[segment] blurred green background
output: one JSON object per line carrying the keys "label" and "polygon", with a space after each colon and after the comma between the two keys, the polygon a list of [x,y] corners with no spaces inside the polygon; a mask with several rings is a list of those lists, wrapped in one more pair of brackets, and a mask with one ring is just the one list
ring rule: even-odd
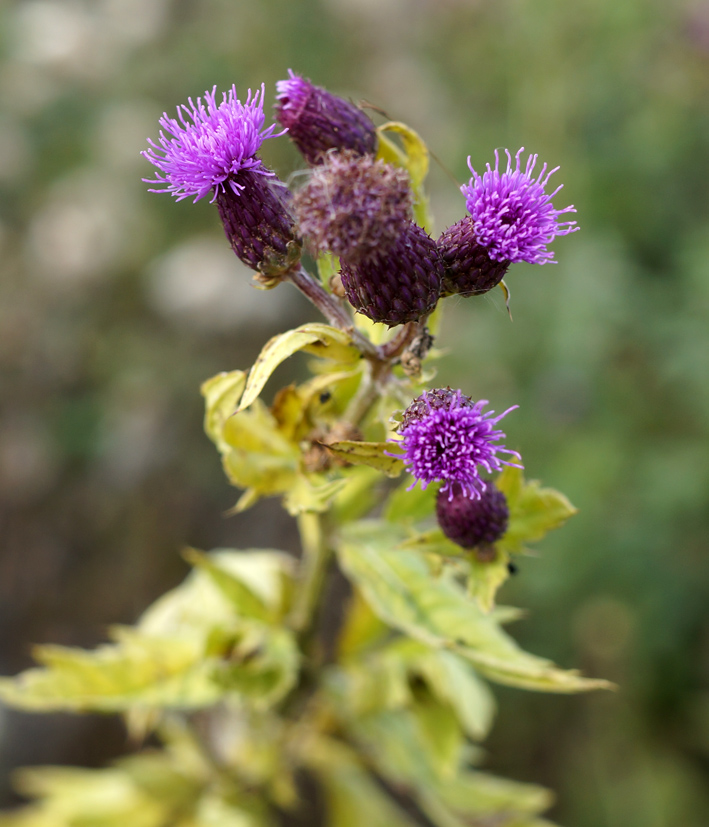
{"label": "blurred green background", "polygon": [[[552,816],[569,827],[705,827],[709,822],[709,174],[709,1],[700,0],[239,0],[30,0],[1,4],[0,132],[0,673],[11,674],[30,664],[30,642],[95,645],[110,623],[131,622],[150,601],[182,578],[181,546],[295,546],[292,524],[271,501],[236,519],[223,516],[236,499],[201,428],[200,382],[220,370],[247,367],[268,336],[314,316],[289,286],[258,293],[225,242],[215,208],[149,194],[140,179],[152,170],[139,154],[162,112],[211,87],[236,84],[240,94],[265,82],[268,99],[289,67],[354,100],[365,98],[420,131],[443,164],[462,182],[469,154],[478,170],[498,147],[525,147],[561,169],[557,206],[575,203],[582,231],[555,244],[558,266],[514,266],[509,275],[514,323],[507,316],[501,294],[447,302],[447,323],[438,343],[450,349],[437,380],[491,400],[498,411],[518,402],[522,408],[506,420],[507,444],[522,450],[528,475],[566,492],[581,513],[522,564],[501,598],[531,612],[516,632],[526,648],[620,683],[618,694],[566,698],[500,690],[501,711],[488,747],[488,767],[517,779],[546,783],[559,793]],[[114,719],[28,716],[0,710],[0,795],[5,806],[14,802],[7,777],[16,764],[66,762],[100,765],[130,747]],[[441,167],[433,165],[430,185],[437,232],[463,215],[463,198]],[[286,178],[300,163],[284,138],[265,147],[264,158]]]}

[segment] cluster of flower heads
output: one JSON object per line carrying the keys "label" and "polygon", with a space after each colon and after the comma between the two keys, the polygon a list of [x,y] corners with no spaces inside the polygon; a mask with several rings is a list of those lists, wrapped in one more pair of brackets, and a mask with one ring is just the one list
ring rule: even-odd
{"label": "cluster of flower heads", "polygon": [[[576,210],[571,206],[556,210],[551,201],[562,187],[546,192],[550,177],[558,170],[543,165],[536,176],[537,154],[522,160],[523,147],[501,169],[499,153],[480,175],[467,159],[473,177],[461,187],[468,213],[434,240],[412,220],[413,197],[407,172],[377,159],[378,137],[374,123],[356,106],[290,71],[288,79],[277,82],[276,123],[264,128],[264,88],[241,103],[233,86],[218,103],[215,89],[177,109],[177,119],[163,114],[158,143],[151,141],[143,155],[158,168],[153,191],[170,193],[178,200],[213,196],[233,250],[244,263],[277,281],[299,266],[303,241],[316,254],[328,252],[339,258],[344,291],[354,308],[376,322],[392,325],[425,319],[442,296],[483,294],[499,283],[513,262],[543,264],[555,261],[547,246],[557,237],[577,231],[576,221],[560,221],[560,217]],[[426,391],[406,409],[397,432],[406,468],[423,487],[440,481],[436,510],[442,530],[466,549],[495,541],[507,528],[508,512],[504,495],[480,474],[501,471],[504,465],[518,466],[519,454],[499,443],[506,435],[495,426],[512,408],[496,416],[485,405],[449,388]],[[311,169],[306,183],[294,196],[257,155],[264,140],[288,133]]]}
{"label": "cluster of flower heads", "polygon": [[[507,168],[501,172],[498,152],[481,176],[469,163],[473,177],[461,188],[469,214],[444,231],[436,241],[411,220],[411,188],[404,172],[376,159],[378,132],[369,117],[354,105],[290,71],[287,79],[278,82],[275,114],[282,131],[274,124],[264,128],[264,88],[241,103],[233,86],[218,103],[216,89],[177,109],[177,119],[163,114],[158,143],[151,141],[143,155],[160,170],[155,178],[144,180],[158,186],[151,191],[170,193],[178,200],[192,196],[196,201],[210,194],[216,202],[229,240],[237,256],[251,268],[279,277],[300,266],[300,251],[304,239],[316,252],[329,251],[340,258],[342,281],[348,299],[357,311],[390,326],[426,318],[440,297],[455,294],[466,296],[485,293],[501,281],[511,263],[522,261],[539,264],[554,262],[547,245],[556,237],[578,230],[575,221],[559,221],[561,215],[575,211],[572,206],[558,210],[550,203],[561,187],[545,192],[552,173],[545,164],[535,178],[536,154],[521,162],[522,148],[513,160],[507,151]],[[267,169],[257,154],[264,140],[287,132],[311,168],[310,180],[294,198],[273,172]]]}

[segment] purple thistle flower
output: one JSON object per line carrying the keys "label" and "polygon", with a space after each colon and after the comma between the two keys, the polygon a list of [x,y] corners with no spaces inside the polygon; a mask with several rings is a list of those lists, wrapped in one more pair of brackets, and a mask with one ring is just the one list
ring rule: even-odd
{"label": "purple thistle flower", "polygon": [[244,105],[239,101],[234,84],[218,105],[216,98],[216,86],[202,98],[177,107],[177,119],[169,117],[165,112],[159,122],[161,127],[159,145],[149,139],[150,148],[140,153],[160,170],[155,179],[142,179],[146,182],[166,186],[149,191],[171,193],[178,201],[193,196],[195,203],[213,190],[213,202],[219,193],[226,191],[226,184],[237,196],[243,188],[237,177],[239,172],[249,170],[265,176],[274,176],[255,155],[265,138],[274,137],[275,123],[264,130],[263,102],[265,87],[254,95],[249,91]]}
{"label": "purple thistle flower", "polygon": [[382,254],[405,232],[411,220],[413,199],[408,172],[390,164],[346,150],[342,152],[327,152],[323,163],[314,169],[306,185],[295,195],[294,206],[301,232],[317,253],[326,250],[351,262],[377,254]]}
{"label": "purple thistle flower", "polygon": [[325,153],[332,149],[349,149],[360,155],[375,154],[377,143],[376,130],[371,120],[352,103],[331,93],[289,70],[289,79],[277,81],[276,117],[280,124],[288,129],[289,135],[309,164],[314,165],[321,162]]}
{"label": "purple thistle flower", "polygon": [[532,177],[538,158],[537,154],[529,156],[525,168],[521,168],[522,147],[516,154],[513,168],[511,154],[506,149],[507,169],[501,174],[499,168],[499,153],[495,151],[496,162],[494,170],[488,163],[482,177],[475,171],[468,158],[468,165],[474,177],[460,189],[466,198],[466,206],[473,220],[473,229],[477,244],[486,249],[491,260],[499,262],[526,262],[536,264],[554,263],[553,253],[546,249],[556,236],[570,234],[578,229],[575,221],[559,222],[559,216],[576,210],[572,205],[557,211],[550,202],[561,189],[562,184],[549,194],[544,191],[551,176],[559,167],[547,171],[547,164],[543,165],[537,177]]}
{"label": "purple thistle flower", "polygon": [[216,201],[226,234],[235,253],[248,266],[261,272],[263,286],[273,286],[300,261],[300,244],[294,235],[294,222],[289,209],[290,193],[274,173],[266,168],[256,154],[264,139],[274,137],[275,124],[264,129],[263,101],[265,90],[264,85],[254,96],[249,89],[245,105],[240,102],[234,85],[217,104],[216,86],[202,98],[177,107],[178,120],[164,113],[161,119],[160,146],[149,139],[150,148],[141,154],[160,170],[155,179],[142,179],[147,182],[166,186],[149,191],[171,193],[178,201],[193,196],[196,202],[212,191],[212,202]]}
{"label": "purple thistle flower", "polygon": [[490,545],[502,537],[507,529],[509,520],[509,511],[505,495],[492,483],[488,483],[485,491],[476,499],[469,498],[458,484],[453,485],[452,495],[440,490],[437,495],[436,508],[437,520],[444,534],[451,540],[467,550],[482,545]]}
{"label": "purple thistle flower", "polygon": [[514,406],[494,417],[494,411],[482,412],[488,400],[481,400],[475,403],[459,390],[437,389],[424,393],[412,402],[405,412],[398,432],[404,453],[403,460],[415,480],[412,487],[419,481],[424,489],[433,481],[443,481],[441,489],[452,500],[458,487],[468,498],[479,499],[488,486],[480,476],[480,467],[489,473],[502,470],[503,465],[522,466],[517,463],[499,458],[497,453],[506,453],[519,460],[517,452],[495,444],[506,435],[494,426],[507,414],[519,406]]}

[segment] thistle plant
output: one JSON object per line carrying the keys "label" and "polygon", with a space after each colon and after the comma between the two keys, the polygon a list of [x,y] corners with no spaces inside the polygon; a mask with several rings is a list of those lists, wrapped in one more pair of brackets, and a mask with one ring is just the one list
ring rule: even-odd
{"label": "thistle plant", "polygon": [[[264,827],[292,819],[314,825],[303,804],[314,787],[323,806],[317,822],[335,827],[366,824],[370,827],[543,827],[551,796],[544,788],[493,777],[481,769],[481,743],[494,721],[493,683],[529,690],[571,693],[610,686],[523,651],[505,628],[519,611],[496,604],[496,594],[515,567],[512,561],[576,511],[563,495],[524,477],[522,453],[505,445],[500,423],[517,405],[497,415],[469,389],[435,388],[435,339],[447,295],[475,296],[497,285],[514,262],[549,263],[553,238],[577,230],[552,203],[547,166],[534,178],[537,157],[494,166],[462,187],[468,214],[433,240],[424,188],[429,153],[420,136],[400,122],[375,125],[359,108],[292,73],[277,86],[276,115],[311,169],[293,194],[257,156],[262,142],[284,135],[273,125],[264,128],[264,88],[241,104],[234,87],[219,100],[215,89],[161,120],[162,132],[143,154],[157,168],[152,191],[213,201],[235,254],[253,269],[258,288],[299,289],[324,318],[272,337],[250,369],[233,368],[204,382],[205,431],[220,453],[227,480],[241,491],[233,511],[242,513],[264,497],[279,497],[300,531],[301,557],[268,548],[183,552],[194,568],[187,580],[148,608],[134,627],[113,627],[110,642],[92,651],[45,645],[35,650],[40,666],[0,683],[0,698],[25,710],[120,713],[134,741],[160,743],[102,770],[34,769],[20,772],[17,787],[36,801],[0,819],[1,827],[174,827]],[[275,368],[299,351],[311,356],[310,379],[278,389],[269,406],[262,396]],[[337,623],[326,622],[322,610],[335,568],[349,584]],[[316,265],[305,267],[304,250]]]}

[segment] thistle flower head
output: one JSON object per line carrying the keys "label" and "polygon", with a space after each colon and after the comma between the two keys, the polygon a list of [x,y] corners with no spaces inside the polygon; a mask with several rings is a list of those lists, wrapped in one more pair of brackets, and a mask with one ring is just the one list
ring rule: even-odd
{"label": "thistle flower head", "polygon": [[177,118],[171,118],[165,112],[159,122],[162,128],[158,144],[149,139],[150,148],[140,153],[160,170],[154,179],[142,179],[147,182],[163,186],[149,191],[171,193],[178,201],[194,195],[194,202],[213,192],[212,202],[228,186],[237,196],[243,188],[238,179],[238,172],[246,170],[269,176],[273,175],[255,155],[265,138],[274,137],[275,124],[264,129],[263,101],[265,90],[263,85],[253,96],[249,89],[245,104],[238,100],[235,85],[217,103],[216,86],[194,102],[190,97],[188,104],[177,106]]}
{"label": "thistle flower head", "polygon": [[476,499],[469,498],[457,484],[453,486],[452,496],[441,490],[437,494],[436,510],[437,520],[444,534],[463,548],[470,549],[480,545],[492,544],[502,537],[507,529],[509,520],[509,510],[505,495],[492,483],[488,483],[485,491]]}
{"label": "thistle flower head", "polygon": [[375,322],[393,326],[422,319],[435,308],[440,295],[443,267],[436,243],[419,225],[412,221],[407,221],[400,234],[392,245],[383,252],[374,252],[370,255],[353,261],[345,257],[340,260],[342,284],[348,299],[355,309]]}
{"label": "thistle flower head", "polygon": [[377,144],[376,130],[371,120],[355,105],[289,70],[289,78],[277,82],[277,101],[275,107],[276,117],[280,124],[288,129],[289,135],[309,164],[313,165],[322,162],[325,153],[332,149],[348,149],[360,155],[374,154]]}
{"label": "thistle flower head", "polygon": [[385,252],[405,230],[411,219],[413,197],[410,188],[410,180],[406,171],[369,156],[362,156],[349,150],[341,152],[328,152],[322,164],[314,168],[308,182],[295,196],[294,205],[301,232],[318,253],[325,250],[352,261]]}
{"label": "thistle flower head", "polygon": [[438,389],[424,393],[411,404],[405,413],[398,431],[404,453],[403,460],[416,481],[420,481],[424,489],[433,481],[443,481],[441,491],[453,499],[454,491],[459,490],[468,498],[479,499],[488,486],[480,476],[480,468],[490,473],[501,470],[503,465],[521,466],[514,462],[497,457],[500,452],[520,460],[519,454],[497,443],[506,435],[494,426],[517,405],[496,416],[493,411],[483,412],[488,400],[474,402],[458,390]]}
{"label": "thistle flower head", "polygon": [[524,147],[516,153],[514,167],[509,151],[505,150],[507,158],[507,169],[500,173],[499,154],[495,151],[495,168],[488,164],[482,176],[473,169],[469,157],[468,164],[473,176],[461,189],[466,199],[466,206],[473,220],[473,230],[477,244],[486,249],[490,259],[499,262],[525,262],[539,264],[554,263],[553,253],[546,249],[556,236],[570,234],[578,229],[575,221],[559,222],[559,216],[576,211],[572,205],[558,211],[550,201],[562,189],[561,185],[549,194],[545,190],[551,176],[559,167],[547,171],[547,164],[543,165],[537,177],[533,177],[538,155],[530,155],[523,169],[520,160]]}

